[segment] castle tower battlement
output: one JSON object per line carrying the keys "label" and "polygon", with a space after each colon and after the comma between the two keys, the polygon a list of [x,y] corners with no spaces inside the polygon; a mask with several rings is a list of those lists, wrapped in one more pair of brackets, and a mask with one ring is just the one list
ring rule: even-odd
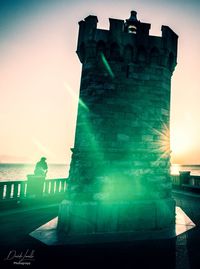
{"label": "castle tower battlement", "polygon": [[[167,26],[161,26],[162,33],[162,37],[149,35],[151,24],[139,22],[135,16],[135,20],[131,18],[125,21],[111,18],[109,19],[110,25],[110,30],[102,30],[97,28],[98,20],[96,16],[89,16],[83,21],[79,22],[80,29],[79,30],[79,36],[78,40],[77,53],[82,64],[84,64],[95,59],[99,52],[103,51],[105,56],[108,61],[114,61],[126,62],[127,60],[131,63],[139,64],[152,65],[152,64],[169,69],[172,73],[176,65],[177,53],[177,42],[178,36]],[[113,48],[117,55],[113,55]],[[133,10],[131,14],[137,14]],[[131,54],[131,57],[127,57],[127,54]]]}

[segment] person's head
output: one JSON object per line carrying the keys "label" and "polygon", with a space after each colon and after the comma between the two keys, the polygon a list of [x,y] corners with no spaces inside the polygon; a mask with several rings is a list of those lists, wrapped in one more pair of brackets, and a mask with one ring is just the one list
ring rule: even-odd
{"label": "person's head", "polygon": [[45,162],[46,161],[46,157],[42,157],[40,161]]}

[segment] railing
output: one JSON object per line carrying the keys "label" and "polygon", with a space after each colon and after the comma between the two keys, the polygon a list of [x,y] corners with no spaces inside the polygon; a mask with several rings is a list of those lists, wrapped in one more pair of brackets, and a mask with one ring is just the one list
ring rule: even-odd
{"label": "railing", "polygon": [[176,187],[184,189],[196,190],[200,190],[200,175],[190,175],[190,171],[181,171],[179,175],[171,175],[172,183],[174,187]]}
{"label": "railing", "polygon": [[172,183],[173,186],[180,186],[180,175],[171,175]]}
{"label": "railing", "polygon": [[66,178],[62,178],[60,179],[52,179],[46,180],[44,181],[43,190],[43,194],[46,195],[51,195],[60,194],[65,192],[67,188],[67,182],[66,184],[67,179]]}
{"label": "railing", "polygon": [[[28,198],[30,197],[27,191],[28,185],[29,185],[29,181],[21,180],[23,181],[12,181],[0,182],[0,201],[19,200],[24,198]],[[56,179],[47,179],[43,182],[41,186],[42,190],[41,191],[42,197],[57,195],[63,194],[66,191],[67,187],[67,178],[60,178]]]}
{"label": "railing", "polygon": [[[22,181],[10,181],[0,182],[0,202],[5,201],[18,200],[30,197],[28,192],[27,191],[29,181],[25,180],[20,180]],[[66,193],[65,192],[67,188],[67,178],[60,178],[56,179],[45,179],[41,186],[41,196],[43,197],[60,195],[64,193]],[[171,175],[172,183],[174,187],[193,189],[199,189],[200,191],[200,175],[190,175],[190,173],[180,172],[180,174],[178,175]]]}

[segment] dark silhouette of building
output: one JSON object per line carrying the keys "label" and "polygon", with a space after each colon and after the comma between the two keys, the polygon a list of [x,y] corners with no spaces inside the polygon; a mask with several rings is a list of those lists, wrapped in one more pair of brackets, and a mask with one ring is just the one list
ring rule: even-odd
{"label": "dark silhouette of building", "polygon": [[110,18],[110,30],[97,29],[97,16],[90,16],[79,22],[79,33],[77,51],[82,67],[80,94],[75,139],[69,176],[68,202],[61,205],[59,216],[59,229],[70,234],[92,234],[133,232],[134,238],[153,237],[169,237],[174,235],[175,221],[175,203],[171,196],[170,161],[169,129],[170,115],[170,101],[171,79],[176,64],[177,54],[177,42],[178,36],[167,26],[162,26],[162,36],[149,36],[150,24],[141,22],[137,18],[137,13],[133,10],[130,17],[127,21]]}

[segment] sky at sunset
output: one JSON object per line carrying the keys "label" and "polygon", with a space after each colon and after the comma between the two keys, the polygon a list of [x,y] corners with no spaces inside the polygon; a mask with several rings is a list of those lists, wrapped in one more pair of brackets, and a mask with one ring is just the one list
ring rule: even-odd
{"label": "sky at sunset", "polygon": [[200,31],[200,1],[190,0],[178,0],[174,1],[150,0],[129,1],[107,0],[96,1],[86,0],[75,1],[59,0],[0,0],[0,127],[0,162],[22,162],[35,163],[43,154],[50,163],[69,163],[71,154],[70,150],[73,146],[81,70],[81,65],[75,52],[78,33],[78,22],[89,15],[96,15],[99,21],[98,28],[109,29],[109,18],[128,19],[132,10],[136,10],[139,21],[151,23],[150,35],[161,35],[161,25],[167,25],[179,35],[178,64],[172,78],[171,109],[171,146],[173,163],[190,164],[200,164]]}

